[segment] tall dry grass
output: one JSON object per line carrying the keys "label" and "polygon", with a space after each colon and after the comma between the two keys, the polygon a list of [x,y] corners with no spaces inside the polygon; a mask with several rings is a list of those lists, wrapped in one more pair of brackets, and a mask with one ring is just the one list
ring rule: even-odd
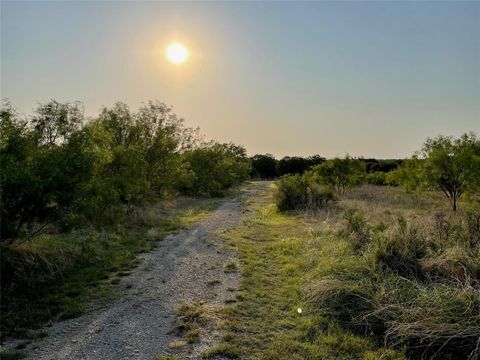
{"label": "tall dry grass", "polygon": [[[334,234],[335,240],[348,243],[343,259],[339,259],[329,272],[312,280],[306,290],[310,303],[323,315],[329,316],[351,331],[374,337],[382,344],[405,350],[408,357],[414,359],[478,359],[480,355],[480,246],[480,215],[478,200],[463,203],[457,213],[451,212],[443,201],[435,194],[424,194],[418,201],[410,198],[395,188],[389,187],[363,186],[353,190],[338,203],[336,211],[319,216],[320,228],[328,224],[328,234]],[[325,231],[319,230],[319,236],[325,236]]]}

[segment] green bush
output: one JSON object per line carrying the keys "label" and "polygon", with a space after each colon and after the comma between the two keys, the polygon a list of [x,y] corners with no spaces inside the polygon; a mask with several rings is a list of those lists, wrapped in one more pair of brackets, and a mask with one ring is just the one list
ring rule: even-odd
{"label": "green bush", "polygon": [[86,122],[77,103],[60,103],[53,100],[38,107],[34,116],[23,120],[8,102],[1,109],[0,167],[1,214],[2,218],[1,237],[4,242],[11,243],[18,238],[35,236],[46,229],[51,231],[72,229],[86,224],[102,226],[114,223],[134,204],[141,204],[151,199],[181,192],[191,195],[216,196],[229,187],[247,178],[250,172],[250,162],[243,147],[232,144],[199,143],[196,130],[185,128],[182,120],[174,114],[171,107],[157,101],[150,101],[142,105],[137,112],[132,112],[125,103],[117,103],[111,108],[104,108],[96,119]]}
{"label": "green bush", "polygon": [[335,158],[324,162],[312,168],[312,172],[316,174],[323,184],[327,185],[334,189],[338,195],[342,195],[352,186],[360,183],[365,171],[365,164],[356,159],[347,156],[344,158]]}
{"label": "green bush", "polygon": [[364,180],[366,183],[374,185],[387,185],[387,173],[378,171],[377,172],[369,173],[365,175]]}
{"label": "green bush", "polygon": [[281,211],[285,211],[299,209],[304,209],[306,205],[306,193],[304,183],[301,175],[284,175],[277,183],[277,187],[276,200],[277,208]]}
{"label": "green bush", "polygon": [[308,172],[303,175],[286,175],[280,178],[277,184],[276,201],[277,207],[280,211],[297,210],[317,210],[326,207],[336,199],[331,189],[319,183],[317,179],[312,173]]}
{"label": "green bush", "polygon": [[246,152],[244,148],[233,144],[222,144],[214,142],[210,142],[202,145],[199,147],[185,152],[182,157],[187,169],[186,178],[180,188],[183,193],[191,195],[216,196],[221,195],[224,190],[248,178],[250,171],[250,161],[246,156]]}

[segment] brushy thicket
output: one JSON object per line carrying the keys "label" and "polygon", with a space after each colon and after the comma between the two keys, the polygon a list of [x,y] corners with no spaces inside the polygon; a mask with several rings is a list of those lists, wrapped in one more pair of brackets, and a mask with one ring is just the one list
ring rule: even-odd
{"label": "brushy thicket", "polygon": [[325,207],[334,202],[336,198],[333,192],[328,186],[322,185],[317,181],[313,175],[309,173],[310,174],[298,175],[288,175],[284,176],[278,181],[276,199],[277,207],[280,211],[297,210],[317,210]]}
{"label": "brushy thicket", "polygon": [[111,108],[104,108],[97,118],[86,122],[78,104],[52,102],[39,106],[32,118],[22,119],[8,103],[1,110],[1,137],[0,142],[1,160],[1,211],[2,223],[1,232],[2,242],[11,242],[20,237],[31,236],[42,231],[45,226],[69,229],[87,224],[102,225],[117,222],[131,206],[179,192],[191,195],[219,195],[223,190],[248,177],[251,165],[244,148],[233,144],[205,143],[199,140],[197,131],[184,127],[183,122],[163,103],[151,101],[141,106],[137,112],[131,112],[125,104],[117,103]]}
{"label": "brushy thicket", "polygon": [[[327,159],[317,154],[308,157],[290,156],[286,156],[279,160],[275,159],[274,155],[268,154],[257,154],[251,157],[252,168],[250,174],[252,178],[267,179],[273,179],[285,175],[301,175],[308,171],[313,167],[324,163]],[[364,167],[367,175],[375,174],[368,178],[375,179],[378,183],[382,178],[383,175],[395,169],[402,164],[403,160],[397,159],[388,159],[358,158],[359,163]],[[384,181],[379,185],[386,185]]]}
{"label": "brushy thicket", "polygon": [[250,162],[243,147],[234,145],[200,141],[197,130],[186,128],[168,105],[150,100],[133,113],[124,103],[117,103],[111,108],[104,108],[98,116],[87,121],[78,103],[60,103],[53,100],[38,107],[34,115],[27,118],[21,117],[9,103],[2,105],[0,122],[1,266],[2,300],[2,335],[20,327],[27,327],[52,318],[60,312],[65,316],[77,314],[80,307],[77,297],[111,272],[132,265],[138,252],[149,250],[157,237],[146,233],[149,228],[162,232],[169,228],[162,216],[144,226],[136,214],[160,199],[170,198],[178,194],[206,197],[222,195],[223,191],[249,177]]}
{"label": "brushy thicket", "polygon": [[336,200],[337,196],[344,194],[347,189],[361,181],[365,167],[363,163],[347,156],[343,159],[337,158],[327,161],[315,166],[310,170],[302,174],[288,175],[281,177],[277,184],[276,202],[277,208],[281,211],[296,210],[316,210],[324,208]]}

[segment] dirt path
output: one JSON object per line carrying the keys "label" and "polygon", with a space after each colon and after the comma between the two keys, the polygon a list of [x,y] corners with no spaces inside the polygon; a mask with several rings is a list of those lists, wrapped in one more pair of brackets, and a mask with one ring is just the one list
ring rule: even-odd
{"label": "dirt path", "polygon": [[[180,233],[166,237],[156,249],[145,255],[143,263],[128,276],[121,279],[122,295],[105,308],[92,311],[78,318],[60,322],[48,329],[48,337],[32,345],[28,352],[31,359],[154,359],[159,355],[171,354],[170,344],[180,338],[170,333],[175,316],[175,309],[183,302],[201,300],[212,306],[225,306],[225,300],[232,296],[232,289],[239,285],[239,272],[224,272],[224,265],[235,260],[235,254],[222,246],[222,240],[216,236],[215,232],[241,225],[243,220],[242,202],[245,198],[265,189],[268,183],[262,182],[249,183],[246,192],[215,210],[209,218]],[[203,330],[198,343],[184,347],[178,354],[180,358],[193,359],[199,358],[201,353],[217,343],[221,334],[216,330]],[[211,284],[213,279],[220,280],[215,284]]]}

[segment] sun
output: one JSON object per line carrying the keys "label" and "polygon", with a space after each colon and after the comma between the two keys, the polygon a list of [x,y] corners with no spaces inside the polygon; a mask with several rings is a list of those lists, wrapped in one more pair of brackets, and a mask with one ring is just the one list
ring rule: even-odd
{"label": "sun", "polygon": [[176,42],[169,45],[166,51],[166,55],[169,61],[175,64],[179,64],[183,63],[187,60],[189,55],[188,52],[187,48],[183,45],[180,43]]}

